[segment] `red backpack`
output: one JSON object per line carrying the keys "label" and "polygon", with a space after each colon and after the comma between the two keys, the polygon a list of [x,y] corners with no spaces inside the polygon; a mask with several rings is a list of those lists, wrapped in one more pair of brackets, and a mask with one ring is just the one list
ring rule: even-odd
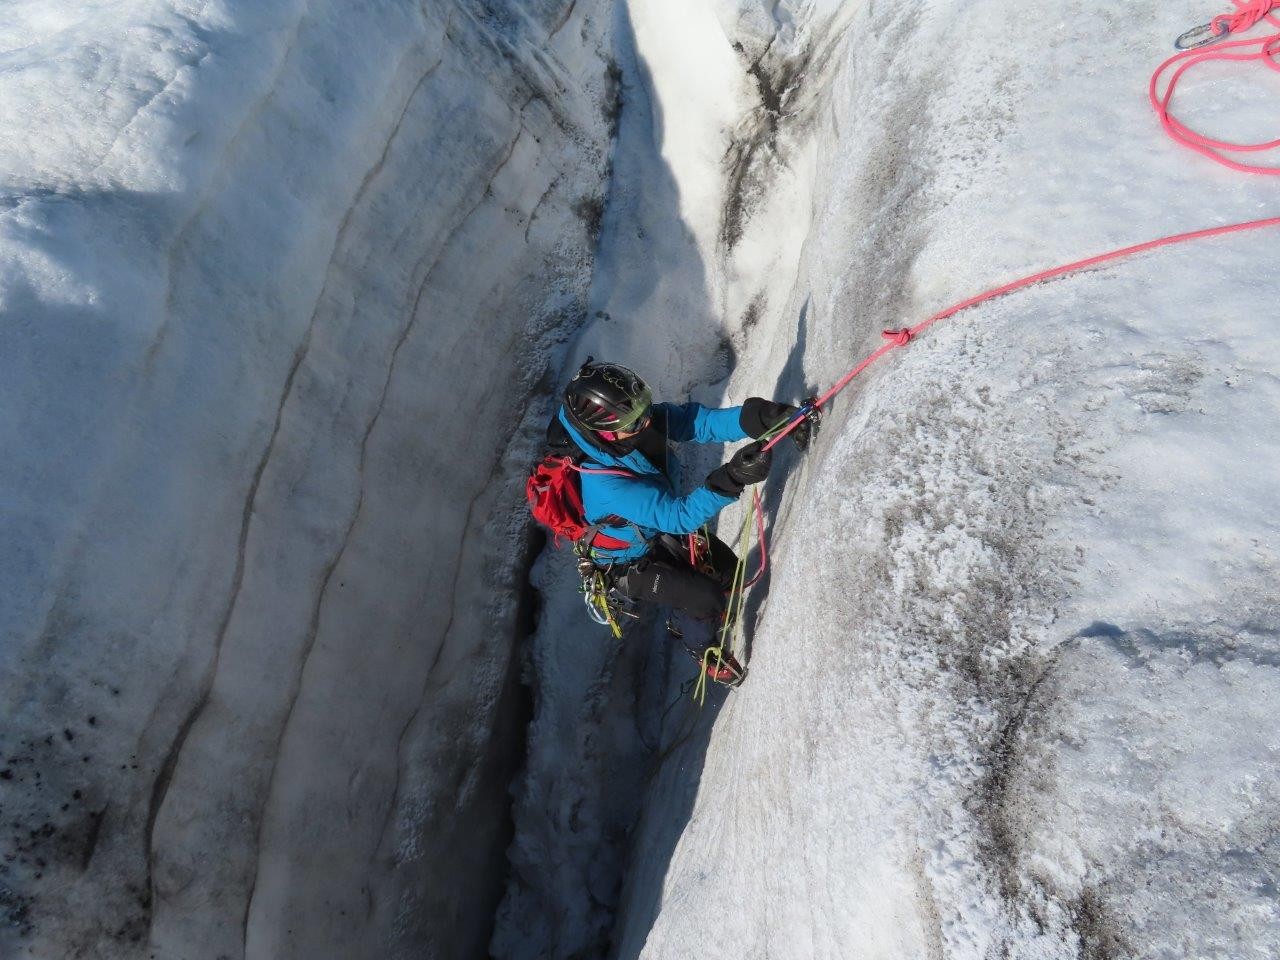
{"label": "red backpack", "polygon": [[[632,542],[618,539],[598,532],[600,524],[591,525],[586,522],[578,477],[579,467],[574,464],[572,458],[547,455],[533,470],[526,483],[526,496],[533,518],[551,532],[554,545],[559,548],[561,539],[567,539],[576,546],[618,550],[634,546]],[[604,471],[611,473],[630,475],[628,471]],[[593,533],[589,544],[584,542]]]}

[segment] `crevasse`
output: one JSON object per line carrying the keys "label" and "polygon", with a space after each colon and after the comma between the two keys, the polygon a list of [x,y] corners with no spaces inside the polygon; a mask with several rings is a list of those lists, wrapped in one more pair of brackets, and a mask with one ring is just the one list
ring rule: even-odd
{"label": "crevasse", "polygon": [[[732,405],[753,394],[793,401],[831,384],[892,329],[1004,280],[1120,245],[1279,210],[1274,184],[1223,173],[1164,141],[1143,94],[1170,38],[1212,13],[1186,0],[1141,11],[1050,5],[535,0],[438,4],[132,0],[13,5],[0,30],[0,567],[1,955],[26,958],[555,957],[1270,957],[1277,954],[1277,646],[1275,282],[1260,235],[1171,250],[1032,289],[950,320],[864,375],[829,408],[816,446],[802,458],[784,447],[763,494],[772,559],[743,616],[748,684],[694,712],[678,695],[693,666],[650,617],[617,645],[585,621],[565,555],[541,551],[521,512],[520,486],[564,372],[590,353],[636,366],[663,397]],[[1183,86],[1186,117],[1243,141],[1275,126],[1267,88],[1227,73]]]}

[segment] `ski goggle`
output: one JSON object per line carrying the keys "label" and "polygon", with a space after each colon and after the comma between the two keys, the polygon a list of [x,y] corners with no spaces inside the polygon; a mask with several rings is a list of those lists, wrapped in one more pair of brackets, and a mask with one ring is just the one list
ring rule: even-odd
{"label": "ski goggle", "polygon": [[641,422],[632,429],[616,432],[603,430],[597,431],[598,435],[605,440],[612,442],[631,437],[647,428],[651,418],[645,417]]}
{"label": "ski goggle", "polygon": [[651,418],[652,396],[648,388],[644,388],[638,396],[634,398],[630,412],[624,417],[620,417],[616,423],[610,425],[612,433],[635,433],[643,429]]}

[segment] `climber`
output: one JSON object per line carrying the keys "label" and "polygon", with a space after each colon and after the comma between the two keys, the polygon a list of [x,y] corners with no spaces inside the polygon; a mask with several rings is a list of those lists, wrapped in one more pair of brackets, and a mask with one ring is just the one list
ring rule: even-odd
{"label": "climber", "polygon": [[[718,443],[760,437],[800,413],[802,408],[754,397],[739,406],[714,411],[695,403],[653,403],[650,390],[640,377],[625,367],[588,358],[564,390],[562,406],[548,428],[547,440],[552,453],[571,457],[579,465],[583,514],[593,534],[602,534],[613,546],[601,547],[589,536],[582,553],[588,562],[605,573],[609,587],[626,597],[665,605],[714,624],[722,619],[737,559],[732,549],[716,536],[699,537],[701,571],[691,564],[687,540],[742,494],[745,487],[765,480],[773,458],[758,441],[739,450],[728,462],[712,471],[699,488],[680,494],[681,464],[671,445],[676,442]],[[790,433],[801,450],[805,449],[818,418],[806,410],[806,418]]]}

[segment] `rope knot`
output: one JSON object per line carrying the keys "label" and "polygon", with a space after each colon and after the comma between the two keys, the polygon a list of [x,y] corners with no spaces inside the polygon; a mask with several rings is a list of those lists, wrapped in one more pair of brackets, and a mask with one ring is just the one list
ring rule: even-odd
{"label": "rope knot", "polygon": [[1276,4],[1274,0],[1233,0],[1237,8],[1234,13],[1223,14],[1213,18],[1209,25],[1219,37],[1232,33],[1241,33],[1250,29],[1270,13]]}
{"label": "rope knot", "polygon": [[886,330],[882,331],[882,337],[894,345],[899,347],[904,346],[912,339],[912,334],[910,328],[904,328],[897,330]]}

